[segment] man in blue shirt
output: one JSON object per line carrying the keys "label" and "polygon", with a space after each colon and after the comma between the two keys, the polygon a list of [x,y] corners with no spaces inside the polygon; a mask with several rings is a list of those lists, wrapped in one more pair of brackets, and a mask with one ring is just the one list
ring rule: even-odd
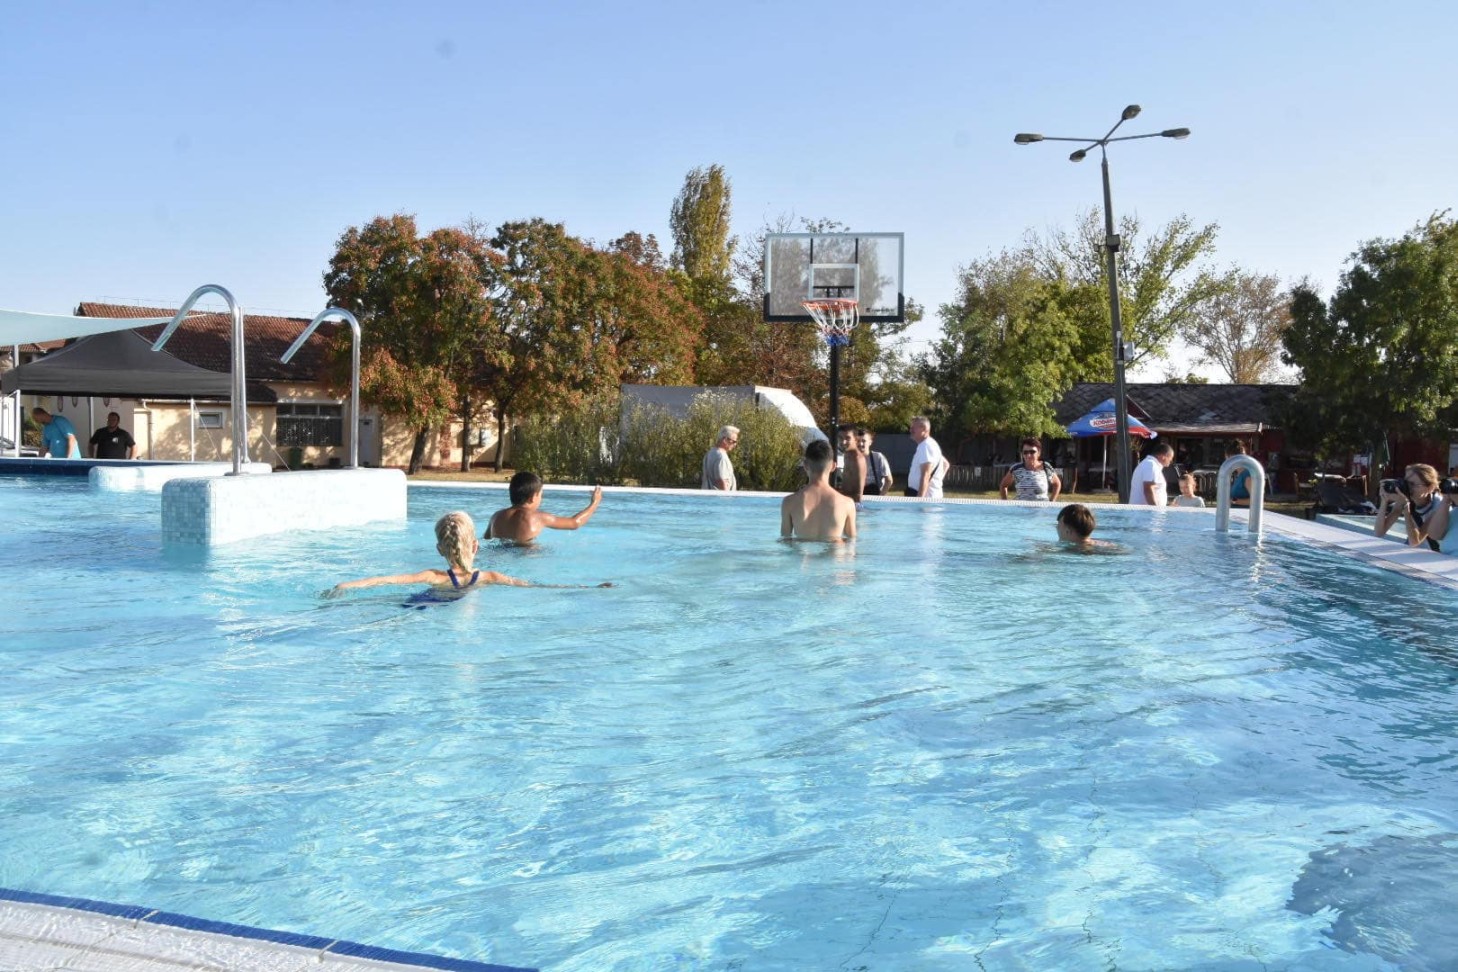
{"label": "man in blue shirt", "polygon": [[45,408],[35,407],[32,411],[33,418],[41,425],[43,452],[54,458],[82,459],[74,426],[63,416],[52,416]]}

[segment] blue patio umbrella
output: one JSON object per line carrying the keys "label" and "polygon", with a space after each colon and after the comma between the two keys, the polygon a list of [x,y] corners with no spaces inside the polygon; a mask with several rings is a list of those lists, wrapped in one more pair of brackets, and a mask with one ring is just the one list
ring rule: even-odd
{"label": "blue patio umbrella", "polygon": [[[1117,414],[1114,400],[1111,398],[1104,401],[1066,427],[1070,435],[1076,438],[1099,436],[1103,438],[1103,468],[1107,473],[1107,446],[1109,437],[1117,435]],[[1131,415],[1128,418],[1128,429],[1131,436],[1149,439],[1155,438],[1157,434],[1151,430],[1138,419]]]}

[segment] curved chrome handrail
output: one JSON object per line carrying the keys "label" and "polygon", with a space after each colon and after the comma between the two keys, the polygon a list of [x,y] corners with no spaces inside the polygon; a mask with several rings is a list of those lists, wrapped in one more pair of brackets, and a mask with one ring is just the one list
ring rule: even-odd
{"label": "curved chrome handrail", "polygon": [[205,285],[196,289],[186,300],[152,345],[153,352],[161,350],[199,299],[210,292],[225,300],[232,318],[230,408],[232,413],[233,445],[232,475],[242,475],[249,462],[247,435],[246,392],[242,309],[228,290],[218,285]]}
{"label": "curved chrome handrail", "polygon": [[318,313],[279,360],[287,364],[323,321],[333,318],[343,320],[350,326],[352,333],[349,454],[348,468],[357,468],[358,461],[359,411],[359,395],[361,344],[361,326],[353,314],[340,308],[330,307]]}
{"label": "curved chrome handrail", "polygon": [[1244,469],[1251,474],[1250,505],[1247,527],[1249,533],[1260,534],[1266,475],[1263,467],[1250,455],[1235,455],[1224,461],[1217,474],[1217,503],[1215,528],[1217,532],[1228,532],[1229,527],[1231,500],[1231,473],[1238,469]]}

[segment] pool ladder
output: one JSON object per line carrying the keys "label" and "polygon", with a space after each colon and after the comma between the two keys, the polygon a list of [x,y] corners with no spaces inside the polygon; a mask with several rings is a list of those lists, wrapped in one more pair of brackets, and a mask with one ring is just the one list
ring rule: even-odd
{"label": "pool ladder", "polygon": [[1251,478],[1249,515],[1247,521],[1247,529],[1249,533],[1260,535],[1266,476],[1264,468],[1250,455],[1237,455],[1229,458],[1222,464],[1217,475],[1216,532],[1228,532],[1231,506],[1231,474],[1238,469],[1243,469],[1250,473]]}

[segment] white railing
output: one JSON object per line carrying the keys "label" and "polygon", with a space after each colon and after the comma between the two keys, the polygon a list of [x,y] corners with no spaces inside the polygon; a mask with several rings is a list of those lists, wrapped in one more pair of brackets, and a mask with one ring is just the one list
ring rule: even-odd
{"label": "white railing", "polygon": [[247,413],[243,313],[233,296],[228,290],[216,285],[203,285],[191,294],[152,345],[153,352],[161,350],[198,300],[205,295],[211,293],[221,297],[227,305],[232,319],[231,356],[231,383],[230,400],[233,438],[232,475],[245,475],[249,463],[247,435]]}
{"label": "white railing", "polygon": [[348,311],[335,307],[330,307],[316,315],[310,323],[281,357],[282,363],[288,363],[323,321],[330,319],[342,319],[352,330],[350,411],[349,432],[348,469],[358,468],[359,410],[359,393],[361,350],[361,327],[355,316]]}
{"label": "white railing", "polygon": [[1248,532],[1258,535],[1261,531],[1261,525],[1266,476],[1264,468],[1250,455],[1237,455],[1229,458],[1222,464],[1217,474],[1216,532],[1228,532],[1231,506],[1231,474],[1239,468],[1250,472],[1250,506],[1247,524]]}

